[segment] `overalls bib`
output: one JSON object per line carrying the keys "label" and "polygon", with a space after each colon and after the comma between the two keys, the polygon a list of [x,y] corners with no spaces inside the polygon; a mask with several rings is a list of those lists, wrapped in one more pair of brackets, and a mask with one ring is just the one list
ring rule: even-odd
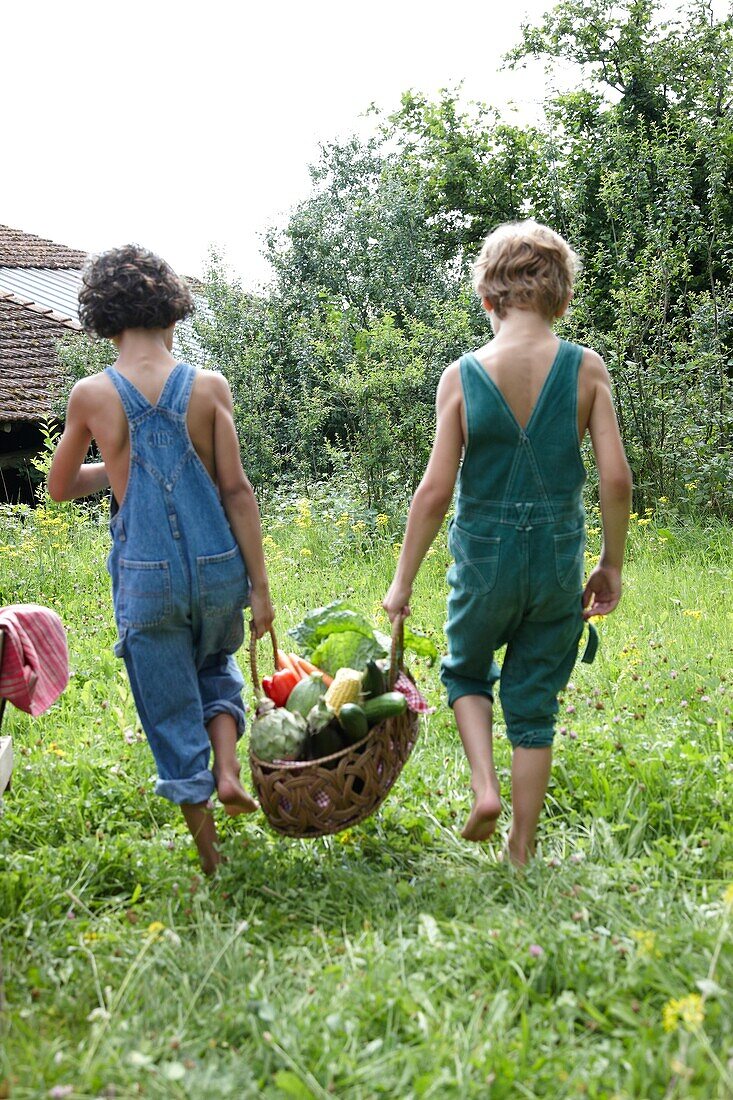
{"label": "overalls bib", "polygon": [[[460,369],[468,437],[459,478],[454,517],[449,528],[449,548],[455,561],[448,571],[448,656],[442,661],[441,674],[451,707],[460,696],[476,694],[493,698],[493,686],[500,677],[501,701],[509,738],[514,747],[545,747],[553,742],[558,692],[567,685],[583,628],[582,605],[585,534],[582,489],[586,476],[580,453],[577,424],[577,383],[583,349],[563,340],[525,429],[520,426],[501,392],[473,353],[461,357]],[[493,654],[505,643],[507,647],[500,673]]]}
{"label": "overalls bib", "polygon": [[113,543],[107,564],[112,580],[114,610],[119,639],[114,652],[124,659],[139,716],[154,755],[158,771],[157,792],[175,803],[204,803],[214,791],[207,723],[219,712],[233,715],[240,736],[244,728],[243,677],[232,655],[243,641],[243,607],[247,604],[249,587],[244,563],[212,479],[192,446],[185,420],[196,369],[180,362],[169,375],[157,403],[152,406],[133,384],[111,367],[105,371],[117,390],[128,420],[130,443],[130,471],[126,493],[119,509],[113,497],[110,529]]}

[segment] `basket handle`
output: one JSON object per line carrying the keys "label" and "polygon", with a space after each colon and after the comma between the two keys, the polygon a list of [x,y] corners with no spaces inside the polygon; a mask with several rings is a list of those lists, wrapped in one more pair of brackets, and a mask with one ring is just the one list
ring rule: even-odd
{"label": "basket handle", "polygon": [[387,683],[390,691],[392,690],[400,672],[403,668],[404,644],[404,616],[398,615],[395,619],[392,625],[392,633],[390,659],[390,665]]}
{"label": "basket handle", "polygon": [[[251,675],[255,696],[259,699],[262,694],[260,681],[258,673],[257,663],[256,648],[257,638],[252,624],[250,624],[250,640],[249,651]],[[273,652],[273,663],[274,669],[277,669],[277,661],[278,641],[273,627],[270,626],[269,631]]]}

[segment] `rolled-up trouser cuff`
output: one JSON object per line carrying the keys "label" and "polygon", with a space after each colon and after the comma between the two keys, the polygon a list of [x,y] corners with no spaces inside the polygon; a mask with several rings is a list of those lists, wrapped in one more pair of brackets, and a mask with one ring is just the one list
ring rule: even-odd
{"label": "rolled-up trouser cuff", "polygon": [[176,804],[197,804],[207,802],[213,793],[215,788],[214,776],[210,770],[206,770],[186,779],[157,779],[155,790],[157,794]]}
{"label": "rolled-up trouser cuff", "polygon": [[554,740],[555,732],[554,726],[522,731],[514,731],[508,728],[507,733],[508,738],[513,748],[544,748],[552,746]]}
{"label": "rolled-up trouser cuff", "polygon": [[494,701],[494,693],[483,684],[479,684],[474,681],[453,681],[448,688],[448,703],[451,709],[459,698],[471,695],[474,696],[481,696],[487,698],[493,703]]}
{"label": "rolled-up trouser cuff", "polygon": [[245,728],[245,713],[243,708],[227,700],[219,700],[204,706],[203,715],[204,724],[206,725],[218,714],[223,713],[230,714],[236,722],[237,734],[238,740],[243,735]]}

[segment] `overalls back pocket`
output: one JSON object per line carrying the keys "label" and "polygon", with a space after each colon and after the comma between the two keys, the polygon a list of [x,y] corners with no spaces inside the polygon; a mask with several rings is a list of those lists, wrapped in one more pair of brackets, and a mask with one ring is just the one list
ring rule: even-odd
{"label": "overalls back pocket", "polygon": [[197,557],[197,566],[201,609],[203,617],[231,615],[245,606],[248,599],[247,574],[239,548],[235,546],[231,550],[215,555]]}
{"label": "overalls back pocket", "polygon": [[584,527],[565,534],[558,534],[554,535],[556,575],[560,588],[567,592],[580,592],[583,587],[585,536]]}
{"label": "overalls back pocket", "polygon": [[486,537],[472,534],[459,526],[454,521],[449,529],[448,546],[454,561],[448,573],[448,583],[454,588],[481,595],[487,595],[495,587],[498,575],[502,540],[498,537]]}
{"label": "overalls back pocket", "polygon": [[168,561],[134,561],[121,558],[119,562],[119,583],[117,597],[117,618],[120,627],[130,629],[146,629],[161,625],[172,615],[172,602],[170,568]]}

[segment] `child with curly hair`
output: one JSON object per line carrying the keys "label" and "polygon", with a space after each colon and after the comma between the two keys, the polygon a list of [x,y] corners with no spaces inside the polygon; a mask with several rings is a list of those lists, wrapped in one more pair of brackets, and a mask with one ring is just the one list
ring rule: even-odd
{"label": "child with curly hair", "polygon": [[[81,325],[89,334],[112,339],[119,353],[114,366],[76,383],[69,397],[64,429],[49,472],[48,491],[56,501],[80,498],[112,486],[110,571],[118,636],[115,652],[124,659],[137,709],[158,768],[157,792],[180,806],[206,873],[212,873],[221,859],[209,798],[215,789],[228,814],[255,812],[257,805],[240,783],[236,744],[244,729],[243,679],[233,655],[243,641],[243,608],[249,604],[256,637],[268,631],[274,618],[263,551],[259,512],[253,490],[242,468],[229,385],[220,373],[198,370],[173,358],[174,325],[194,310],[190,291],[165,262],[147,250],[131,245],[94,257],[85,268],[79,297]],[[92,438],[97,443],[103,462],[84,462]]]}
{"label": "child with curly hair", "polygon": [[[500,678],[502,708],[512,749],[512,822],[508,838],[508,857],[523,866],[534,852],[536,830],[550,775],[558,693],[566,686],[576,657],[585,617],[607,614],[618,605],[631,496],[631,476],[618,429],[607,370],[598,353],[555,337],[553,325],[569,306],[577,259],[565,241],[550,229],[530,220],[501,226],[487,237],[474,266],[474,287],[490,319],[495,339],[446,368],[438,386],[436,436],[427,469],[412,501],[400,560],[383,604],[391,619],[410,613],[411,590],[421,562],[441,526],[459,480],[448,544],[454,560],[448,574],[447,654],[440,671],[470,766],[474,803],[461,835],[472,841],[484,841],[493,834],[502,806],[493,758],[492,727],[493,688]],[[579,445],[588,431],[599,473],[603,544],[599,562],[583,587],[585,534],[582,489],[586,477]],[[493,655],[506,644],[501,671]]]}

